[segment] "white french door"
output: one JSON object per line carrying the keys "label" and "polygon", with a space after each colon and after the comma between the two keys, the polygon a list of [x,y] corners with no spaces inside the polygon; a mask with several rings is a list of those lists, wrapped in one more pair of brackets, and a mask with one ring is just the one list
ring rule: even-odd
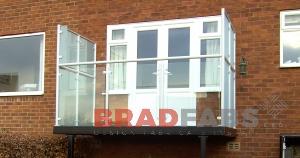
{"label": "white french door", "polygon": [[[193,63],[188,59],[181,59],[177,60],[143,61],[135,63],[131,63],[130,69],[128,74],[133,74],[132,77],[129,95],[129,108],[133,113],[133,118],[132,123],[135,124],[143,108],[144,109],[149,109],[157,126],[159,122],[159,109],[172,109],[176,111],[178,115],[178,121],[177,125],[180,126],[181,110],[184,109],[196,109],[196,95],[191,91],[192,87],[191,72]],[[191,56],[191,41],[190,26],[180,26],[172,25],[172,27],[165,26],[165,27],[160,26],[158,27],[153,26],[135,29],[132,33],[133,35],[132,40],[137,42],[132,47],[131,52],[133,52],[132,57],[137,59],[148,58],[164,58],[168,57]]]}

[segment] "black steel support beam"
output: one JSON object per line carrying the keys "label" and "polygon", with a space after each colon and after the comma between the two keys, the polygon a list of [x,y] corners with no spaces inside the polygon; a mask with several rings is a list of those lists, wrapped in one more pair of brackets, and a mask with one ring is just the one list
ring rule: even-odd
{"label": "black steel support beam", "polygon": [[200,149],[201,147],[200,154],[200,158],[205,158],[206,156],[206,149],[207,137],[209,136],[199,136],[200,140],[200,145],[201,145]]}
{"label": "black steel support beam", "polygon": [[74,141],[75,135],[70,135],[66,136],[68,137],[68,152],[67,155],[68,153],[68,158],[73,158],[74,156]]}
{"label": "black steel support beam", "polygon": [[113,136],[120,135],[167,135],[190,136],[221,136],[226,137],[233,138],[237,136],[237,132],[236,129],[232,128],[224,127],[199,127],[195,126],[191,127],[177,127],[179,126],[171,127],[151,127],[147,126],[139,127],[97,127],[88,126],[90,127],[82,126],[54,126],[53,130],[54,134],[79,135],[109,135]]}

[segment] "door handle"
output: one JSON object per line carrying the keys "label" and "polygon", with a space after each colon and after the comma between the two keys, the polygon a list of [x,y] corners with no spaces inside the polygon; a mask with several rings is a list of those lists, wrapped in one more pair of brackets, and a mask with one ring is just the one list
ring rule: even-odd
{"label": "door handle", "polygon": [[173,75],[172,73],[167,70],[166,69],[165,73],[170,76]]}

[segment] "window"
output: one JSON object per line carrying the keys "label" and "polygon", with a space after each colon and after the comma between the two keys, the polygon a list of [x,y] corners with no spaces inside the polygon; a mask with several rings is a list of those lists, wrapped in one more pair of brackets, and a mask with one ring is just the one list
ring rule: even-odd
{"label": "window", "polygon": [[107,56],[107,60],[115,61],[122,60],[131,60],[163,58],[169,57],[174,58],[193,56],[200,56],[202,57],[194,60],[188,59],[182,59],[162,61],[151,60],[149,61],[142,61],[127,63],[111,63],[108,67],[109,89],[111,94],[120,93],[128,93],[129,89],[141,90],[153,90],[165,85],[169,90],[190,89],[194,88],[197,91],[219,91],[221,84],[221,46],[221,16],[208,17],[189,19],[163,21],[139,23],[115,25],[108,26]]}
{"label": "window", "polygon": [[45,33],[34,33],[32,34],[28,34],[8,36],[4,36],[0,37],[0,96],[23,95],[39,95],[43,94],[43,85],[44,63],[44,53]]}
{"label": "window", "polygon": [[[111,31],[111,37],[109,43],[109,47],[110,53],[108,54],[109,60],[114,60],[112,61],[119,60],[126,60],[127,58],[127,44],[123,41],[125,41],[125,30],[123,29],[116,29]],[[124,90],[126,87],[126,64],[124,63],[113,63],[108,66],[109,78],[110,82],[109,83],[109,89],[112,90]]]}
{"label": "window", "polygon": [[280,53],[281,51],[280,57],[281,55],[280,63],[281,67],[299,67],[300,65],[300,10],[296,10],[298,11],[285,11],[281,12],[281,26],[280,33],[281,37],[280,46],[281,48]]}
{"label": "window", "polygon": [[[149,30],[145,31],[138,31],[137,42],[137,59],[148,58],[156,58],[157,56],[158,42],[158,31],[156,30]],[[136,88],[139,89],[147,89],[156,88],[157,86],[156,76],[154,75],[156,71],[157,67],[157,62],[155,61],[142,61],[137,63],[137,69]]]}

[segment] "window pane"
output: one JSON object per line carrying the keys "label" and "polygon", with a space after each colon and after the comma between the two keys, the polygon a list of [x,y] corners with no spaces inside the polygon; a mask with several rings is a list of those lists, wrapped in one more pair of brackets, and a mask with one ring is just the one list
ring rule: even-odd
{"label": "window pane", "polygon": [[202,58],[200,62],[200,86],[203,87],[214,87],[219,86],[220,74],[220,59],[218,58]]}
{"label": "window pane", "polygon": [[285,64],[296,63],[300,63],[300,31],[292,31],[290,32],[283,32],[283,63]]}
{"label": "window pane", "polygon": [[207,55],[220,54],[220,39],[204,39],[206,40],[201,40],[201,55]]}
{"label": "window pane", "polygon": [[36,91],[41,90],[40,76],[41,57],[43,48],[42,42],[44,37],[41,35],[36,35],[34,36],[3,39],[0,40],[0,92],[17,92],[32,91]]}
{"label": "window pane", "polygon": [[218,22],[216,21],[212,22],[204,22],[203,25],[203,33],[213,33],[218,32]]}
{"label": "window pane", "polygon": [[168,88],[188,88],[189,86],[189,60],[176,60],[174,61],[169,61],[168,68]]}
{"label": "window pane", "polygon": [[125,36],[125,32],[124,29],[121,29],[117,30],[113,30],[112,33],[112,40],[123,40]]}
{"label": "window pane", "polygon": [[300,14],[295,14],[297,15],[286,15],[285,18],[285,25],[287,26],[291,26],[300,25]]}
{"label": "window pane", "polygon": [[[177,28],[173,29],[169,29],[169,40],[168,51],[169,49],[168,55],[169,57],[180,56],[189,56],[190,54],[190,29],[188,28]],[[168,61],[168,69],[169,73],[168,78],[168,87],[171,88],[185,88],[189,87],[189,60],[170,60],[172,61]]]}
{"label": "window pane", "polygon": [[[110,65],[110,69],[111,71],[109,83],[110,83],[110,89],[112,90],[121,89],[125,89],[126,87],[126,64],[124,63],[113,63],[111,64]],[[110,60],[125,60],[126,58],[126,49],[127,49],[126,45],[120,45],[118,46],[111,46],[110,49]]]}
{"label": "window pane", "polygon": [[[156,58],[157,56],[157,30],[152,30],[148,31],[140,31],[138,32],[137,43],[137,57],[138,59],[143,58]],[[144,62],[138,62],[137,65],[137,82],[136,84],[137,88],[141,89],[148,88],[155,88],[157,83],[156,82],[156,81],[157,61],[146,61]]]}

